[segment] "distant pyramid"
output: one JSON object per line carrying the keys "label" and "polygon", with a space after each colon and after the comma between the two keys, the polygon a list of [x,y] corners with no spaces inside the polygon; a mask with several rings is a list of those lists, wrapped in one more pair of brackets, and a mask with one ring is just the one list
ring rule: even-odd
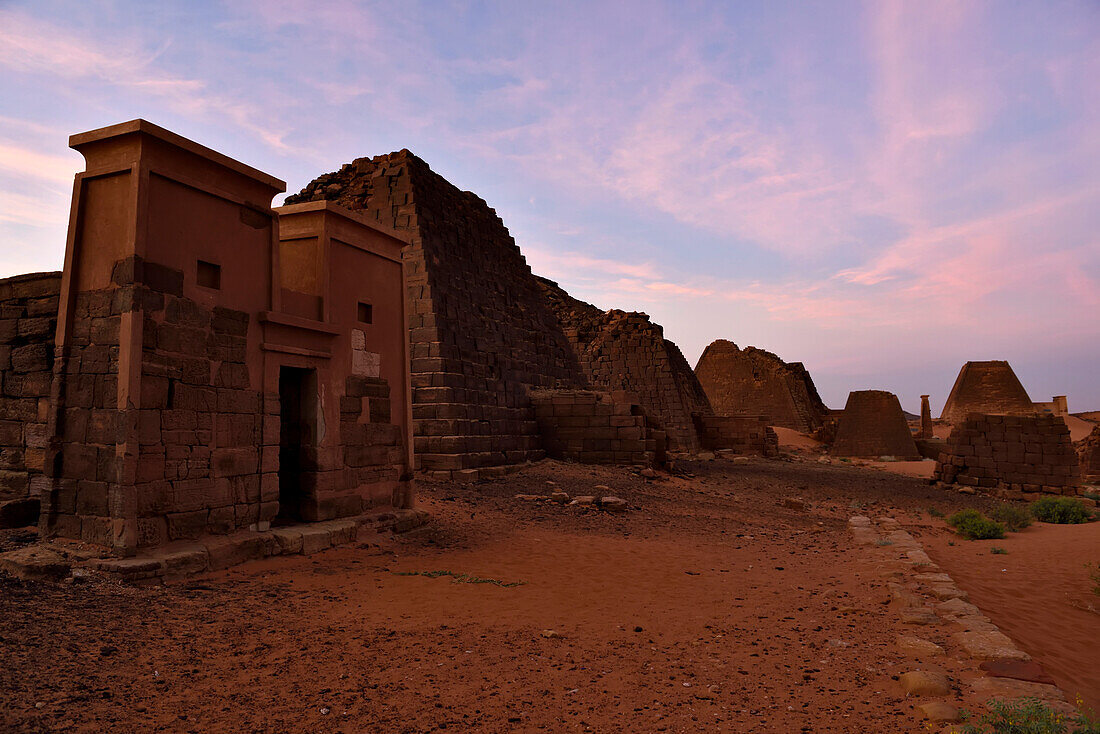
{"label": "distant pyramid", "polygon": [[786,363],[773,353],[750,346],[742,350],[734,342],[720,339],[711,343],[704,351],[695,368],[695,373],[716,413],[722,415],[756,415],[767,416],[771,425],[781,426],[808,433],[822,426],[829,411],[822,401],[808,372],[801,363]]}
{"label": "distant pyramid", "polygon": [[843,414],[840,419],[836,437],[830,452],[836,456],[872,458],[883,456],[890,456],[906,460],[920,460],[920,456],[897,397],[889,391],[866,390],[850,392]]}
{"label": "distant pyramid", "polygon": [[677,450],[698,450],[700,446],[692,415],[712,415],[713,411],[702,386],[678,347],[664,336],[663,328],[650,320],[646,314],[615,309],[606,311],[572,297],[551,280],[537,278],[551,309],[556,313],[566,336],[573,347],[585,376],[594,390],[628,392],[668,434],[670,448]]}
{"label": "distant pyramid", "polygon": [[987,414],[1031,414],[1035,411],[1032,401],[1007,361],[969,361],[963,365],[943,409],[940,418],[954,424],[965,420],[968,413],[975,412]]}

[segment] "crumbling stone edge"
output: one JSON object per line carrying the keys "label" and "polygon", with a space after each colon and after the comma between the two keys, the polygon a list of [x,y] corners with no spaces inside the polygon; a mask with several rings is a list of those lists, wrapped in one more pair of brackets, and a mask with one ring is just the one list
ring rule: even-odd
{"label": "crumbling stone edge", "polygon": [[[904,625],[912,630],[912,634],[898,636],[898,646],[901,652],[915,658],[914,670],[900,677],[907,696],[921,698],[918,708],[930,721],[949,725],[943,732],[957,732],[950,724],[958,721],[958,711],[950,699],[952,688],[961,688],[964,682],[955,684],[924,661],[948,654],[944,649],[919,633],[946,624],[947,630],[939,629],[936,636],[942,638],[949,632],[949,648],[959,661],[972,663],[984,671],[997,666],[1029,663],[1031,657],[1022,650],[974,605],[967,601],[968,596],[927,554],[920,543],[892,517],[879,517],[874,522],[866,516],[852,516],[849,521],[849,528],[857,544],[871,547],[882,559],[880,568],[891,594],[891,606],[896,608]],[[967,683],[974,697],[987,702],[991,699],[1037,698],[1061,713],[1074,713],[1076,709],[1057,686],[1013,677],[1003,671],[995,675],[981,674]]]}
{"label": "crumbling stone edge", "polygon": [[275,528],[265,531],[243,531],[223,536],[211,536],[194,542],[151,549],[147,554],[126,558],[67,558],[68,554],[50,549],[49,544],[39,544],[0,555],[0,568],[23,578],[61,578],[96,571],[112,580],[144,585],[182,578],[196,574],[224,569],[249,561],[280,555],[310,555],[329,548],[365,540],[384,532],[406,533],[425,526],[431,518],[426,511],[414,509],[400,509],[389,512],[344,519]]}

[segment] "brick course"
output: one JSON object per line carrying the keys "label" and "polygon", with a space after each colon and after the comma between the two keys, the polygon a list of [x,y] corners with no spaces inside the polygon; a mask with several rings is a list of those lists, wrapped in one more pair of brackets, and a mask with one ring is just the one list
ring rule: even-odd
{"label": "brick course", "polygon": [[33,523],[38,511],[39,496],[45,482],[43,474],[47,442],[47,420],[54,356],[54,343],[61,277],[57,271],[22,275],[0,280],[0,527],[29,524]]}
{"label": "brick course", "polygon": [[530,393],[537,421],[548,456],[584,463],[642,465],[648,466],[664,463],[666,435],[647,420],[646,411],[626,394],[579,390],[536,390]]}
{"label": "brick course", "polygon": [[947,441],[947,449],[939,456],[933,477],[945,483],[1022,493],[1074,494],[1080,485],[1080,470],[1068,428],[1060,416],[1048,415],[1012,416],[972,413],[962,422],[954,427]]}
{"label": "brick course", "polygon": [[693,418],[703,448],[710,450],[731,450],[739,454],[755,454],[767,457],[776,456],[779,452],[778,436],[769,424],[769,418],[764,416],[720,416],[696,414]]}

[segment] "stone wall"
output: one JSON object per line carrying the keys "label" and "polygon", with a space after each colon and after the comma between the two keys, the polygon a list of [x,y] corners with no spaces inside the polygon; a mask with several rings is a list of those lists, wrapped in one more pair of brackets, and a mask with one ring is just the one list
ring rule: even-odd
{"label": "stone wall", "polygon": [[56,272],[26,274],[0,280],[0,527],[33,524],[37,519],[47,441],[47,418],[54,354],[54,346],[61,274]]}
{"label": "stone wall", "polygon": [[756,454],[767,457],[779,455],[778,436],[769,424],[768,417],[729,416],[723,415],[719,416],[695,414],[694,419],[702,447],[708,450],[731,450],[739,454]]}
{"label": "stone wall", "polygon": [[450,184],[407,150],[387,155],[359,159],[313,181],[299,195],[288,197],[287,204],[328,198],[361,213],[371,220],[409,233],[411,244],[404,252],[409,313],[416,459],[420,468],[431,471],[456,471],[518,463],[544,455],[528,392],[532,388],[584,388],[589,387],[558,321],[545,303],[534,276],[504,224],[485,201]]}
{"label": "stone wall", "polygon": [[663,336],[663,327],[652,322],[646,314],[616,310],[604,311],[570,296],[553,282],[539,277],[539,283],[565,334],[575,351],[586,378],[593,389],[608,391],[624,391],[632,395],[651,417],[657,420],[668,435],[670,448],[689,451],[698,449],[700,445],[692,418],[693,414],[709,415],[713,412],[701,385],[677,346]]}
{"label": "stone wall", "polygon": [[875,390],[851,391],[838,424],[836,436],[830,451],[831,455],[847,457],[876,458],[882,456],[890,456],[902,460],[919,460],[920,456],[897,397],[890,392]]}
{"label": "stone wall", "polygon": [[1074,444],[1083,476],[1089,482],[1100,483],[1100,426],[1095,426],[1089,436]]}
{"label": "stone wall", "polygon": [[775,354],[751,346],[741,350],[732,342],[720,339],[713,342],[704,351],[694,370],[715,412],[726,415],[767,416],[772,424],[810,434],[822,426],[829,413],[818,393],[808,372],[801,363],[785,363]]}
{"label": "stone wall", "polygon": [[955,425],[948,439],[945,452],[940,455],[933,476],[939,481],[989,489],[995,488],[1014,494],[1026,493],[1075,494],[1080,484],[1080,469],[1067,426],[1061,417],[1052,415],[1009,416],[972,413],[961,423]]}
{"label": "stone wall", "polygon": [[1030,398],[1007,361],[970,361],[963,365],[941,413],[940,419],[954,424],[965,421],[972,412],[991,414],[1026,415],[1037,412]]}
{"label": "stone wall", "polygon": [[536,390],[530,393],[548,456],[585,463],[604,464],[652,465],[664,463],[666,434],[648,422],[644,410],[625,395],[583,390]]}

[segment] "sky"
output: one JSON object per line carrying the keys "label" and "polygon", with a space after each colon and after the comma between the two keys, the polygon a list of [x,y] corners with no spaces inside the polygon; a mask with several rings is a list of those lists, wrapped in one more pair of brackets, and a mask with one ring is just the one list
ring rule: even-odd
{"label": "sky", "polygon": [[84,167],[81,156],[67,147],[68,134],[142,117],[287,181],[290,193],[352,159],[408,148],[451,182],[484,198],[506,223],[533,269],[598,307],[648,312],[694,365],[706,345],[719,337],[805,363],[829,407],[842,408],[850,389],[890,389],[912,413],[927,393],[937,414],[964,361],[1007,358],[1035,401],[1066,393],[1071,411],[1100,410],[1100,2],[1078,2],[625,2],[379,2],[268,0],[228,2],[68,2],[0,0],[0,276],[61,268],[73,175]]}

